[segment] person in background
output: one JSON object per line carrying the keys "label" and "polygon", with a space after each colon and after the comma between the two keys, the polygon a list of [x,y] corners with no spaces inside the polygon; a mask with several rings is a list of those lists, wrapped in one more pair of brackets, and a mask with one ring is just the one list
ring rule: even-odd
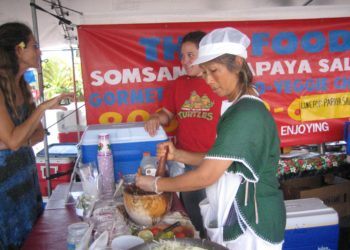
{"label": "person in background", "polygon": [[30,88],[33,98],[34,103],[37,104],[39,103],[40,99],[40,93],[38,88],[37,87],[38,83],[36,75],[34,72],[34,69],[29,69],[25,71],[23,76],[25,81],[26,81]]}
{"label": "person in background", "polygon": [[32,228],[37,218],[41,214],[43,207],[34,155],[31,145],[42,140],[44,133],[41,123],[41,119],[46,109],[60,108],[59,103],[66,98],[74,98],[73,94],[69,93],[62,94],[52,99],[46,101],[35,107],[29,87],[25,81],[23,75],[26,70],[31,67],[38,67],[40,60],[40,51],[30,28],[24,24],[15,22],[2,24],[0,28],[0,147],[0,195],[1,199],[0,206],[0,249],[19,249],[22,243]]}
{"label": "person in background", "polygon": [[[178,148],[190,151],[203,153],[207,152],[215,141],[216,133],[215,129],[220,116],[221,106],[223,99],[213,93],[209,86],[205,83],[202,77],[202,71],[198,65],[192,65],[198,54],[198,48],[200,40],[204,37],[205,33],[201,31],[193,31],[184,36],[181,43],[181,63],[185,70],[187,75],[181,77],[175,80],[169,87],[165,89],[164,96],[161,104],[162,108],[159,112],[152,114],[150,118],[145,124],[145,129],[153,137],[161,124],[163,126],[169,124],[171,120],[175,117],[178,122],[178,127],[176,133],[176,144]],[[181,199],[192,222],[198,231],[204,236],[204,232],[198,203],[205,198],[205,189],[181,193]],[[192,166],[187,165],[186,171],[192,170]]]}
{"label": "person in background", "polygon": [[246,61],[247,51],[250,41],[246,35],[231,27],[216,29],[209,33],[201,40],[199,48],[199,55],[194,64],[199,64],[203,72],[203,76],[207,83],[217,95],[227,97],[232,103],[222,116],[217,127],[217,137],[215,143],[205,156],[180,149],[176,149],[170,141],[158,145],[157,156],[161,158],[165,153],[165,147],[169,147],[168,159],[179,161],[197,166],[194,170],[172,178],[163,178],[147,176],[136,176],[136,186],[148,191],[162,192],[189,191],[206,188],[207,198],[200,203],[201,211],[205,228],[210,239],[231,249],[241,249],[253,250],[267,249],[271,250],[282,249],[286,219],[286,213],[283,198],[276,175],[280,151],[280,145],[276,125],[272,116],[256,93],[253,86],[253,76]]}

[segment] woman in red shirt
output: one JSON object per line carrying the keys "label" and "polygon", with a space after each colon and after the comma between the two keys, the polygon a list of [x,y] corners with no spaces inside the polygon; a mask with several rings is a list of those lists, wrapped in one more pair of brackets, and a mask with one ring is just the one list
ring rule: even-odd
{"label": "woman in red shirt", "polygon": [[[178,127],[176,133],[176,146],[181,149],[188,151],[200,153],[205,153],[210,149],[214,142],[216,137],[216,126],[220,117],[221,110],[221,106],[223,99],[215,94],[202,78],[202,71],[198,65],[192,65],[194,61],[198,56],[199,41],[206,35],[201,31],[194,31],[185,35],[181,44],[181,63],[185,70],[187,75],[180,77],[165,89],[164,93],[164,97],[161,103],[162,108],[159,112],[152,114],[149,120],[145,124],[145,129],[153,137],[160,125],[168,125],[174,117],[178,122]],[[205,192],[203,188],[202,190],[181,193],[181,198],[189,216],[196,229],[200,231],[202,236],[204,236],[202,221],[198,204],[201,200],[205,198]],[[190,170],[193,168],[188,165],[185,170]]]}

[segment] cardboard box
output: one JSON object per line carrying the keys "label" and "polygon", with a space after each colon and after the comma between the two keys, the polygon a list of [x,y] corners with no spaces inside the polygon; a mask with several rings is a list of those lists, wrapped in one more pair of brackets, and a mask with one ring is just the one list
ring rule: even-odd
{"label": "cardboard box", "polygon": [[327,177],[328,183],[326,184],[323,176],[313,176],[311,177],[303,177],[287,180],[282,182],[281,186],[284,193],[285,200],[293,199],[310,198],[319,198],[327,205],[335,209],[338,213],[340,218],[346,216],[350,214],[350,181],[339,177],[335,176],[333,180]]}
{"label": "cardboard box", "polygon": [[300,193],[303,189],[304,190],[321,187],[323,183],[323,177],[319,175],[315,176],[305,177],[302,177],[289,179],[281,182],[281,187],[283,191],[285,200],[296,199],[302,198],[300,197]]}

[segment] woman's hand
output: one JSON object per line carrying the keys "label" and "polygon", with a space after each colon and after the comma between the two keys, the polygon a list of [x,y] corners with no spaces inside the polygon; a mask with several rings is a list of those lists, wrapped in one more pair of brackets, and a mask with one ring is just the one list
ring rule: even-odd
{"label": "woman's hand", "polygon": [[153,192],[155,191],[155,177],[151,176],[139,175],[137,175],[135,179],[135,182],[136,186],[146,191]]}
{"label": "woman's hand", "polygon": [[177,149],[171,141],[166,141],[168,142],[164,142],[157,145],[157,157],[158,159],[162,157],[163,155],[164,157],[167,151],[166,148],[167,146],[169,150],[168,151],[167,160],[177,160],[177,154],[179,150]]}
{"label": "woman's hand", "polygon": [[154,135],[155,137],[156,133],[160,126],[160,118],[158,114],[157,113],[152,115],[148,121],[146,121],[144,126],[145,130],[149,133],[149,135],[153,137]]}
{"label": "woman's hand", "polygon": [[75,97],[74,93],[63,93],[59,95],[40,104],[39,106],[42,106],[45,110],[50,109],[59,109],[66,110],[66,107],[63,107],[61,104],[60,106],[61,101],[65,99],[70,99],[68,100],[72,101],[76,98]]}

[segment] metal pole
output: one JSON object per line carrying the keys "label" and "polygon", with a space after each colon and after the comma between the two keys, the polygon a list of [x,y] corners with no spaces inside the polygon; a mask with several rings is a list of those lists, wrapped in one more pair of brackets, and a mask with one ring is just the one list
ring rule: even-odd
{"label": "metal pole", "polygon": [[[51,194],[51,181],[49,177],[50,177],[50,164],[49,160],[48,143],[47,134],[48,132],[46,128],[46,117],[45,112],[42,120],[42,124],[45,131],[44,136],[44,143],[45,163],[45,169],[47,181],[47,185],[48,195],[49,197]],[[40,99],[41,104],[44,100],[44,91],[43,78],[41,62],[41,58],[40,57],[40,62],[38,68],[37,67],[39,85]],[[32,15],[33,27],[33,32],[36,40],[40,47],[37,19],[36,10],[34,6],[31,6]],[[30,2],[35,4],[35,0],[30,0],[32,1]]]}
{"label": "metal pole", "polygon": [[[72,62],[73,80],[73,84],[74,92],[75,96],[77,96],[76,81],[75,68],[74,51],[73,47],[70,44],[71,56]],[[75,113],[77,126],[78,128],[77,134],[78,142],[80,141],[80,126],[79,111],[77,105],[77,99],[75,99],[75,108],[76,112]],[[71,44],[71,41],[70,42]]]}

